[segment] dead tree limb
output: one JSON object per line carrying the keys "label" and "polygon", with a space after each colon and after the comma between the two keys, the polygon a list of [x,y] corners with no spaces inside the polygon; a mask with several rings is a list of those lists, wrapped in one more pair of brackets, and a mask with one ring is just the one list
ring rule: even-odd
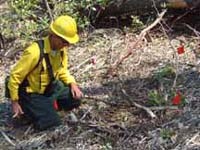
{"label": "dead tree limb", "polygon": [[1,130],[0,131],[0,132],[4,138],[5,138],[8,143],[15,147],[16,145],[6,134],[6,133]]}
{"label": "dead tree limb", "polygon": [[131,55],[132,55],[134,49],[136,49],[136,48],[144,38],[149,31],[158,24],[160,23],[163,17],[167,11],[168,10],[165,10],[161,13],[160,13],[158,18],[149,26],[143,30],[141,32],[136,41],[129,46],[127,53],[123,56],[118,59],[120,60],[115,61],[115,62],[111,67],[109,70],[108,74],[109,72],[109,74],[116,70],[117,67],[127,58]]}
{"label": "dead tree limb", "polygon": [[132,101],[130,98],[130,97],[126,92],[126,91],[122,89],[122,93],[128,98],[128,102],[132,105],[133,105],[138,108],[145,110],[150,116],[152,119],[157,118],[157,117],[152,111],[152,110],[147,107],[141,105],[137,103]]}

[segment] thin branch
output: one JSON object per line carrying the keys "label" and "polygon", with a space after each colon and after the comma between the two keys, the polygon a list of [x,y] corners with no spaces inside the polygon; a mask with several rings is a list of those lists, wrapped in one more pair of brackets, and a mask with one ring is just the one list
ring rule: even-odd
{"label": "thin branch", "polygon": [[[179,74],[179,67],[178,56],[176,54],[176,49],[173,45],[172,42],[169,37],[163,26],[163,25],[160,21],[159,23],[162,29],[164,34],[169,40],[170,41],[169,44],[173,50],[175,55],[176,63],[176,74],[174,79],[172,88],[176,88],[177,79]],[[157,9],[155,5],[155,1],[153,0],[154,4],[154,7],[158,14],[159,15],[158,9]]]}
{"label": "thin branch", "polygon": [[122,89],[123,94],[127,96],[128,100],[128,102],[132,105],[133,105],[138,108],[145,110],[151,117],[152,118],[157,118],[157,116],[153,113],[151,109],[148,108],[137,103],[132,101],[130,98],[130,97],[126,92],[126,91]]}
{"label": "thin branch", "polygon": [[51,10],[49,6],[49,4],[47,0],[44,0],[46,7],[48,11],[49,15],[51,19],[52,22],[54,20]]}
{"label": "thin branch", "polygon": [[6,133],[1,130],[0,131],[1,133],[8,143],[15,147],[16,145],[6,134]]}
{"label": "thin branch", "polygon": [[148,32],[149,31],[159,23],[160,23],[160,22],[167,11],[168,10],[165,10],[161,13],[160,13],[158,18],[149,26],[143,30],[142,31],[139,36],[135,43],[131,44],[131,46],[129,48],[127,53],[114,63],[111,67],[109,71],[109,73],[113,72],[121,63],[133,53],[133,49],[135,49],[144,38]]}
{"label": "thin branch", "polygon": [[152,118],[157,118],[157,116],[153,113],[151,109],[150,109],[135,102],[132,102],[133,105],[146,111],[151,117]]}
{"label": "thin branch", "polygon": [[80,122],[81,121],[89,114],[92,109],[92,107],[91,107],[87,110],[86,114],[85,112],[84,115],[80,118]]}
{"label": "thin branch", "polygon": [[194,32],[197,37],[200,37],[200,32],[193,28],[189,25],[184,23],[185,26]]}
{"label": "thin branch", "polygon": [[157,107],[149,107],[150,110],[158,110],[156,111],[161,110],[176,110],[180,109],[176,106],[159,106]]}
{"label": "thin branch", "polygon": [[188,11],[183,14],[179,16],[173,21],[172,22],[171,26],[172,24],[172,26],[179,20],[186,16],[190,13],[191,13],[191,12],[195,7],[192,8],[188,10]]}
{"label": "thin branch", "polygon": [[[178,76],[179,76],[179,71],[180,73],[179,68],[179,58],[176,54],[176,52],[177,52],[175,47],[172,43],[172,41],[171,39],[169,43],[174,52],[176,61],[176,65],[175,63],[176,67],[175,78],[174,79],[172,88],[176,89]],[[164,29],[163,28],[163,30],[164,30]],[[169,37],[168,38],[169,40]]]}

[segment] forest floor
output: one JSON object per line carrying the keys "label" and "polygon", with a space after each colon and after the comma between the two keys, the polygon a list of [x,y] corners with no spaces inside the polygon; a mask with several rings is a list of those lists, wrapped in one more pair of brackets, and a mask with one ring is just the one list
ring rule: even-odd
{"label": "forest floor", "polygon": [[[80,42],[69,49],[69,56],[70,70],[77,80],[85,95],[81,107],[71,112],[59,112],[63,122],[61,126],[40,132],[35,131],[31,125],[27,125],[14,127],[12,123],[12,114],[9,100],[4,97],[4,80],[9,71],[19,58],[21,52],[15,52],[14,56],[6,52],[18,42],[7,44],[7,51],[1,49],[0,54],[0,149],[5,150],[12,150],[16,149],[21,150],[44,149],[55,150],[160,150],[200,150],[200,76],[199,72],[200,58],[200,35],[198,31],[192,30],[189,35],[184,32],[180,34],[173,32],[168,38],[162,31],[161,27],[153,30],[141,41],[139,45],[131,50],[134,52],[113,69],[110,69],[120,58],[128,53],[129,46],[137,41],[138,34],[134,34],[131,30],[125,34],[120,30],[115,28],[95,30],[88,34],[82,34]],[[177,53],[177,48],[180,48],[180,40],[184,46],[184,53],[180,54]]]}
{"label": "forest floor", "polygon": [[[32,126],[22,126],[14,128],[11,123],[11,117],[10,104],[4,97],[4,79],[7,73],[18,58],[19,57],[7,58],[2,60],[0,68],[0,86],[1,90],[0,117],[0,141],[0,149],[50,149],[83,150],[127,150],[166,149],[189,150],[200,149],[200,103],[199,99],[200,83],[200,78],[198,68],[198,51],[197,53],[199,38],[187,35],[175,36],[170,42],[168,38],[164,38],[153,33],[150,34],[151,42],[143,41],[139,48],[133,50],[133,54],[126,59],[115,69],[114,73],[109,74],[108,71],[111,65],[122,56],[127,53],[127,48],[125,42],[125,35],[118,29],[102,29],[96,30],[88,35],[83,35],[82,40],[75,46],[70,48],[69,53],[70,68],[71,72],[76,78],[85,95],[82,106],[72,112],[60,113],[63,123],[61,126],[41,132],[35,132]],[[182,97],[180,105],[173,105],[172,96],[175,91],[179,91]],[[184,41],[184,53],[179,55],[176,50],[180,44],[180,39]],[[150,110],[155,116],[152,118],[146,110],[137,106],[137,104]],[[133,39],[137,36],[131,34],[127,35]]]}

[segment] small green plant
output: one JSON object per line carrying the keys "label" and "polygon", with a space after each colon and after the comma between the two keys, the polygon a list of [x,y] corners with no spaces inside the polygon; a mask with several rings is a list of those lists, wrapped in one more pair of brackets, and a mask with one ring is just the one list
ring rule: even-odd
{"label": "small green plant", "polygon": [[175,132],[169,129],[162,129],[160,132],[160,136],[164,139],[170,139],[175,133]]}
{"label": "small green plant", "polygon": [[160,81],[164,78],[168,78],[175,77],[175,70],[173,69],[174,68],[169,65],[167,65],[162,68],[157,72],[156,71],[154,78],[155,76],[155,80],[156,78],[159,82]]}
{"label": "small green plant", "polygon": [[144,29],[144,24],[143,23],[139,18],[138,16],[131,16],[132,20],[132,22],[131,27],[136,31],[138,31],[142,29],[143,27]]}
{"label": "small green plant", "polygon": [[166,104],[166,102],[163,95],[161,94],[156,90],[153,90],[149,92],[148,95],[148,103],[153,106],[161,106]]}
{"label": "small green plant", "polygon": [[3,13],[0,19],[1,32],[3,36],[7,39],[11,38],[12,39],[20,39],[20,43],[24,48],[24,45],[28,42],[32,40],[36,40],[38,38],[37,36],[38,34],[49,26],[49,21],[50,19],[47,14],[43,13],[42,12],[41,6],[38,4],[41,4],[41,1],[37,0],[9,0],[8,3],[10,7],[9,6],[9,11],[4,14]]}
{"label": "small green plant", "polygon": [[102,150],[112,150],[112,146],[111,143],[106,143],[106,144],[102,146]]}
{"label": "small green plant", "polygon": [[34,14],[33,12],[34,8],[36,8],[39,3],[39,0],[10,0],[10,4],[13,11],[17,13],[18,15],[19,16],[23,18],[29,17],[30,15]]}

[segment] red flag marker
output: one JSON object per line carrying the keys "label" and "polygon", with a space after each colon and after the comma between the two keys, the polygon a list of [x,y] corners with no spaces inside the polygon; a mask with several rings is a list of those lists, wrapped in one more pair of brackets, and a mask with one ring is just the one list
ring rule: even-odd
{"label": "red flag marker", "polygon": [[180,92],[176,92],[178,93],[173,97],[172,102],[173,105],[180,105],[181,103],[181,96]]}
{"label": "red flag marker", "polygon": [[177,50],[178,54],[183,54],[185,52],[184,47],[183,45],[179,45],[181,46],[177,48]]}

